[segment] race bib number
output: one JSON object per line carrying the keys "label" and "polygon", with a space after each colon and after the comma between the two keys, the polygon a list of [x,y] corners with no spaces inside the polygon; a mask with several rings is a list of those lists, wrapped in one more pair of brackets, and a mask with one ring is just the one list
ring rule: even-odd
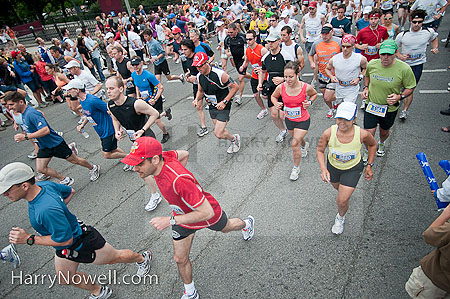
{"label": "race bib number", "polygon": [[319,71],[318,78],[322,81],[328,83],[330,82],[330,78],[329,78],[321,73]]}
{"label": "race bib number", "polygon": [[208,102],[214,106],[218,105],[217,104],[217,99],[215,95],[206,95],[205,93],[205,96]]}
{"label": "race bib number", "polygon": [[262,41],[266,39],[268,35],[267,33],[261,33],[260,36],[260,38]]}
{"label": "race bib number", "polygon": [[352,85],[351,82],[352,80],[343,81],[339,80],[339,85],[344,86],[348,86]]}
{"label": "race bib number", "polygon": [[134,87],[134,83],[131,81],[127,81],[126,86],[128,88],[133,88]]}
{"label": "race bib number", "polygon": [[150,98],[150,94],[149,91],[141,91],[141,97],[142,97],[144,101],[146,101]]}
{"label": "race bib number", "polygon": [[87,119],[89,122],[90,123],[94,126],[97,126],[96,122],[94,121],[92,117],[88,116],[87,115]]}
{"label": "race bib number", "polygon": [[423,53],[411,53],[413,54],[408,54],[407,59],[410,60],[415,60],[420,59],[423,55]]}
{"label": "race bib number", "polygon": [[378,50],[376,46],[368,46],[368,47],[365,51],[366,55],[376,55],[378,52]]}
{"label": "race bib number", "polygon": [[312,37],[315,37],[319,35],[319,31],[315,30],[309,30],[311,31],[307,31],[307,34]]}
{"label": "race bib number", "polygon": [[346,152],[344,153],[339,151],[335,149],[332,149],[331,152],[331,156],[336,160],[342,163],[345,163],[350,161],[356,158],[356,151]]}
{"label": "race bib number", "polygon": [[376,104],[372,102],[369,102],[366,109],[367,112],[377,116],[384,117],[385,117],[386,113],[388,109],[388,105],[382,105]]}
{"label": "race bib number", "polygon": [[129,138],[131,141],[135,141],[134,134],[137,132],[133,130],[126,130],[127,133]]}
{"label": "race bib number", "polygon": [[284,112],[285,116],[286,117],[290,120],[294,120],[292,121],[299,120],[301,117],[301,107],[297,107],[291,108],[285,106],[284,108]]}
{"label": "race bib number", "polygon": [[260,67],[260,66],[257,62],[256,64],[252,64],[252,68],[254,69]]}
{"label": "race bib number", "polygon": [[187,60],[186,56],[183,54],[180,55],[181,61],[183,61],[183,62]]}

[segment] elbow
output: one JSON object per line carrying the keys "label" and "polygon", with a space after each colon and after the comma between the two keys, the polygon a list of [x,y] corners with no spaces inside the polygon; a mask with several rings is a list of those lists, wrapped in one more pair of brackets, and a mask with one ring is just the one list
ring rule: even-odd
{"label": "elbow", "polygon": [[68,246],[72,245],[74,240],[73,241],[73,237],[68,240],[68,241],[60,243],[59,247],[60,246]]}
{"label": "elbow", "polygon": [[215,214],[214,215],[214,211],[211,207],[209,210],[205,212],[204,217],[204,221],[211,220],[209,219],[213,218]]}

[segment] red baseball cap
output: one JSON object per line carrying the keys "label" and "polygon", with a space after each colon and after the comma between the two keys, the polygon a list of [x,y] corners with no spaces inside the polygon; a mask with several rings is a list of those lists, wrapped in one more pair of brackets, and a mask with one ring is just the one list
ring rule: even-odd
{"label": "red baseball cap", "polygon": [[11,57],[14,59],[17,55],[21,53],[21,51],[19,50],[13,50],[11,53]]}
{"label": "red baseball cap", "polygon": [[139,138],[134,142],[132,146],[129,154],[121,160],[122,163],[133,166],[139,165],[141,163],[147,158],[151,158],[158,155],[162,155],[162,144],[153,137],[148,137],[144,136]]}
{"label": "red baseball cap", "polygon": [[315,1],[313,1],[309,3],[309,7],[312,7],[317,8],[317,2]]}
{"label": "red baseball cap", "polygon": [[197,66],[201,66],[208,61],[208,57],[206,53],[202,52],[197,52],[194,57],[193,61],[192,66],[197,67]]}
{"label": "red baseball cap", "polygon": [[180,28],[178,27],[174,27],[172,30],[172,32],[173,34],[180,33],[182,32]]}

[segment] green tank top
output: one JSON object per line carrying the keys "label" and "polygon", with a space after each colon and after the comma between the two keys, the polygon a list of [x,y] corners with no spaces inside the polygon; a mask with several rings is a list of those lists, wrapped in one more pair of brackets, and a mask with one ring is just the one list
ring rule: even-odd
{"label": "green tank top", "polygon": [[360,152],[362,144],[360,140],[360,127],[355,125],[354,126],[354,135],[353,140],[349,143],[343,143],[339,142],[336,133],[338,128],[336,124],[331,127],[331,134],[328,145],[329,150],[328,153],[328,160],[331,165],[336,168],[340,170],[347,170],[355,166],[360,162],[361,158],[361,154]]}

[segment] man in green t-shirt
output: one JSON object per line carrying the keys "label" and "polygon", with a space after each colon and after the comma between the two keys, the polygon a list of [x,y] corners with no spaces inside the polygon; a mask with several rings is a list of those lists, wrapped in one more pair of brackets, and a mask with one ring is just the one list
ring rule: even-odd
{"label": "man in green t-shirt", "polygon": [[[378,123],[380,127],[380,140],[378,144],[377,156],[384,156],[385,152],[384,142],[388,138],[390,129],[394,123],[400,102],[413,93],[416,83],[414,75],[409,65],[402,61],[396,59],[395,54],[398,48],[397,43],[392,40],[385,40],[380,47],[380,58],[370,61],[367,66],[364,79],[364,89],[361,97],[366,100],[367,105],[364,114],[364,128],[370,132],[374,137]],[[366,162],[366,153],[363,158]]]}

